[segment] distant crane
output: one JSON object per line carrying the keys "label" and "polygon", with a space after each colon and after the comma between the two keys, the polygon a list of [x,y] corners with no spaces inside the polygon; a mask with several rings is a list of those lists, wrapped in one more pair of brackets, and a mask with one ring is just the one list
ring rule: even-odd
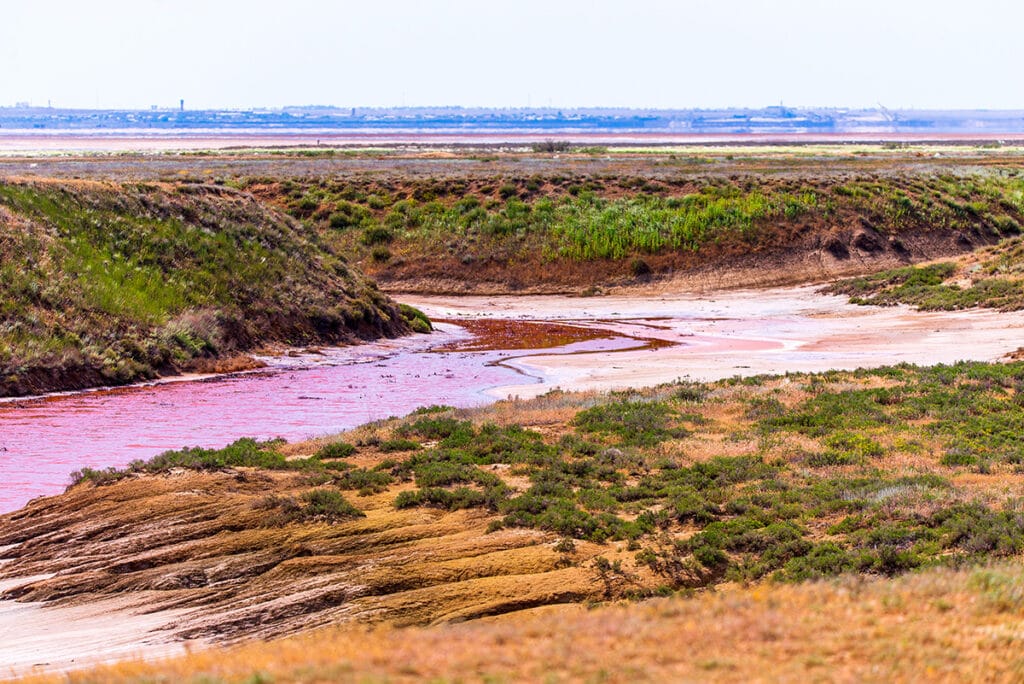
{"label": "distant crane", "polygon": [[898,120],[896,115],[889,110],[883,105],[879,102],[877,102],[880,111],[887,121],[891,123],[897,123]]}

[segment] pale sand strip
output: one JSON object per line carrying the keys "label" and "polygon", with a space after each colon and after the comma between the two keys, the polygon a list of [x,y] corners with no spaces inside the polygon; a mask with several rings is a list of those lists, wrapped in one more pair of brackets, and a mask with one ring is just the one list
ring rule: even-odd
{"label": "pale sand strip", "polygon": [[[148,596],[137,594],[129,597],[91,602],[85,605],[55,606],[34,602],[0,601],[0,679],[16,678],[25,674],[70,670],[94,664],[134,657],[154,658],[179,654],[190,648],[204,646],[199,642],[188,644],[170,641],[160,630],[179,620],[188,611],[165,611],[146,614],[144,610]],[[0,581],[1,592],[47,576],[38,576]]]}

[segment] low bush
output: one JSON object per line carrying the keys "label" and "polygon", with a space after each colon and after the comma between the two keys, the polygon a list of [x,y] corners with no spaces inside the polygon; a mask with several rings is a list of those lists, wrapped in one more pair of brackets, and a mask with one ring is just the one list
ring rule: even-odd
{"label": "low bush", "polygon": [[583,432],[612,434],[618,436],[623,445],[651,446],[668,439],[685,436],[688,432],[683,427],[671,427],[671,420],[675,414],[666,403],[632,399],[627,397],[587,409],[578,413],[572,423]]}
{"label": "low bush", "polygon": [[360,495],[366,495],[380,493],[384,491],[394,482],[394,478],[389,473],[379,470],[370,470],[363,468],[354,468],[334,477],[334,482],[342,490],[358,490]]}
{"label": "low bush", "polygon": [[329,522],[334,522],[353,518],[364,517],[366,515],[351,504],[338,492],[326,489],[315,489],[301,495],[302,501],[306,504],[303,513],[305,519],[323,520]]}
{"label": "low bush", "polygon": [[354,445],[344,442],[331,442],[318,449],[314,456],[318,459],[341,459],[346,458],[355,453],[356,449]]}
{"label": "low bush", "polygon": [[399,310],[403,318],[414,332],[423,333],[430,333],[433,329],[432,324],[428,317],[420,310],[409,305],[400,303]]}
{"label": "low bush", "polygon": [[418,442],[408,439],[396,438],[382,441],[378,444],[378,448],[383,452],[388,453],[399,452],[416,451],[423,448]]}

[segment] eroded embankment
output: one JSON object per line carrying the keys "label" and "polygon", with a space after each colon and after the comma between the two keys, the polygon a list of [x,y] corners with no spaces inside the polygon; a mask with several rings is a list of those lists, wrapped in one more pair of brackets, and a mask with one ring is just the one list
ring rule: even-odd
{"label": "eroded embankment", "polygon": [[246,194],[212,185],[112,183],[77,181],[3,181],[0,192],[0,397],[127,383],[188,369],[211,371],[236,370],[252,365],[238,355],[265,344],[340,344],[408,332],[409,326],[398,307],[329,246],[291,219],[265,207]]}
{"label": "eroded embankment", "polygon": [[[311,476],[242,470],[207,473],[182,472],[125,481],[101,488],[81,487],[63,496],[35,502],[21,512],[5,517],[0,537],[18,546],[4,554],[14,558],[2,569],[6,576],[57,573],[52,577],[6,591],[5,598],[73,604],[114,596],[145,596],[146,612],[190,608],[171,625],[168,635],[176,638],[270,636],[341,621],[419,624],[494,614],[535,605],[600,598],[604,593],[591,572],[552,548],[553,534],[529,530],[508,530],[486,535],[492,515],[478,509],[449,512],[434,508],[394,509],[395,490],[354,499],[366,517],[348,521],[289,524],[274,520],[276,503],[310,490]],[[598,551],[588,547],[572,557],[584,560]]]}
{"label": "eroded embankment", "polygon": [[576,293],[602,287],[670,279],[681,288],[708,290],[725,287],[782,285],[824,280],[960,253],[1020,232],[1024,213],[1024,183],[1014,173],[980,168],[965,174],[902,170],[831,172],[826,164],[814,172],[803,166],[795,173],[703,175],[662,156],[614,173],[580,174],[570,162],[556,172],[545,166],[528,175],[506,167],[489,175],[441,174],[433,179],[374,174],[283,179],[251,178],[231,182],[317,228],[325,241],[336,245],[391,292]]}

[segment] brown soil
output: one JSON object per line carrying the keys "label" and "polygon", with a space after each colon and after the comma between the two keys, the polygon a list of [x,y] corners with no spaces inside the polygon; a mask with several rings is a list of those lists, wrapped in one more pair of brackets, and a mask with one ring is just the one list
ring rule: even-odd
{"label": "brown soil", "polygon": [[787,234],[780,233],[775,246],[755,253],[714,248],[696,255],[680,252],[644,257],[656,275],[639,278],[629,275],[629,261],[560,262],[553,264],[511,261],[464,264],[453,257],[440,257],[430,261],[410,260],[381,267],[362,265],[386,292],[394,294],[598,294],[611,289],[645,290],[671,288],[678,291],[699,292],[758,287],[771,287],[823,282],[961,254],[981,245],[993,244],[996,239],[980,234],[969,240],[945,232],[923,230],[902,234],[897,242],[863,230],[830,226],[815,228],[807,225]]}
{"label": "brown soil", "polygon": [[535,321],[512,319],[449,319],[435,318],[436,323],[454,323],[473,335],[472,339],[455,342],[434,348],[437,352],[458,351],[478,351],[538,349],[548,349],[591,340],[610,337],[608,332],[590,327],[570,325],[545,321]]}
{"label": "brown soil", "polygon": [[147,597],[149,612],[188,608],[190,614],[171,625],[169,635],[179,638],[272,636],[337,622],[392,622],[396,624],[424,624],[492,615],[533,606],[603,598],[605,589],[584,561],[608,549],[581,542],[570,556],[553,550],[554,535],[528,530],[507,530],[485,534],[491,515],[476,511],[450,513],[432,509],[394,510],[395,491],[352,499],[368,516],[348,523],[274,526],[259,503],[269,494],[285,495],[309,488],[308,476],[242,470],[208,473],[182,472],[165,476],[135,478],[105,487],[79,486],[62,496],[34,501],[17,513],[0,516],[0,545],[17,544],[4,553],[3,577],[57,574],[6,590],[3,598],[71,605],[130,594]]}

